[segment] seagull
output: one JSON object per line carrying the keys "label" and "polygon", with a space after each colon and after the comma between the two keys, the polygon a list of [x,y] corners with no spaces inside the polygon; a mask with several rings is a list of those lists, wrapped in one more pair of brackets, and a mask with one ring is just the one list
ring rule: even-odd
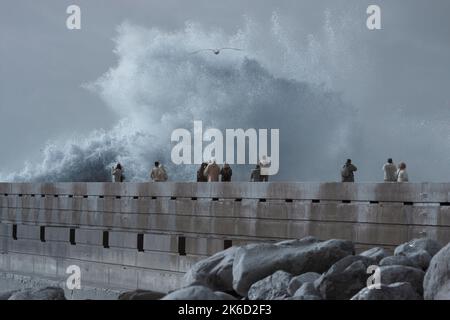
{"label": "seagull", "polygon": [[190,54],[195,54],[204,51],[212,51],[215,55],[219,55],[222,50],[227,50],[244,51],[241,49],[236,48],[232,48],[224,47],[226,48],[212,49],[204,49],[196,51]]}

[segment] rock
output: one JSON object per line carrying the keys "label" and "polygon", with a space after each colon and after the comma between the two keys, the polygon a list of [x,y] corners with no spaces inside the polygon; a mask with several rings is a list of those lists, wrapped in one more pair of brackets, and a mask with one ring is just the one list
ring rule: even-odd
{"label": "rock", "polygon": [[233,291],[233,276],[232,271],[233,263],[238,247],[231,247],[226,250],[219,252],[214,255],[195,264],[184,276],[183,281],[184,286],[202,285],[210,288],[216,291]]}
{"label": "rock", "polygon": [[442,247],[439,243],[431,239],[424,238],[412,240],[397,247],[394,252],[394,256],[407,256],[412,260],[424,270],[427,269],[432,258]]}
{"label": "rock", "polygon": [[218,296],[219,299],[217,300],[238,300],[235,297],[229,294],[223,292],[217,291],[213,293],[217,296]]}
{"label": "rock", "polygon": [[354,246],[352,242],[341,240],[332,240],[321,242],[313,238],[309,237],[301,240],[289,241],[276,244],[252,244],[241,247],[237,250],[233,265],[233,287],[236,292],[243,296],[247,295],[248,291],[252,284],[270,275],[279,270],[282,270],[293,275],[299,275],[308,272],[324,273],[334,263],[345,257],[354,253]]}
{"label": "rock", "polygon": [[387,285],[399,282],[406,282],[410,283],[417,293],[421,296],[423,295],[423,281],[425,272],[419,269],[411,267],[399,265],[391,265],[389,266],[381,266],[379,270],[381,278],[381,283]]}
{"label": "rock", "polygon": [[378,264],[381,260],[389,255],[387,251],[384,248],[380,247],[376,247],[371,249],[370,249],[359,254],[361,256],[362,256],[374,259],[375,264]]}
{"label": "rock", "polygon": [[439,251],[432,259],[429,267],[426,273],[424,280],[424,298],[427,300],[450,300],[450,243]]}
{"label": "rock", "polygon": [[346,300],[352,297],[367,285],[367,281],[370,275],[367,272],[368,267],[373,264],[374,259],[362,256],[349,256],[334,264],[328,271],[317,280],[318,289],[321,295],[324,299],[339,300]]}
{"label": "rock", "polygon": [[0,293],[0,301],[7,300],[15,293],[19,291],[16,290],[15,291],[11,291],[2,293]]}
{"label": "rock", "polygon": [[151,291],[141,290],[138,289],[133,291],[121,293],[118,298],[118,300],[158,300],[165,296],[165,294],[163,293]]}
{"label": "rock", "polygon": [[294,293],[293,297],[297,300],[322,300],[320,293],[315,286],[313,282],[306,282]]}
{"label": "rock", "polygon": [[45,288],[36,289],[30,288],[24,289],[16,292],[11,295],[7,300],[66,300],[63,288],[55,287],[47,287]]}
{"label": "rock", "polygon": [[248,292],[248,298],[251,300],[274,300],[278,298],[285,298],[289,295],[287,290],[290,282],[292,278],[292,275],[286,272],[282,271],[278,271],[273,274],[261,280],[254,283],[250,288]]}
{"label": "rock", "polygon": [[390,257],[383,258],[379,263],[380,266],[399,265],[407,266],[421,269],[421,268],[417,263],[417,262],[410,258],[406,256],[388,256]]}
{"label": "rock", "polygon": [[351,300],[422,300],[422,298],[411,285],[410,283],[406,282],[399,283],[395,283],[387,285],[383,284],[381,285],[380,289],[366,287],[363,289],[353,297],[352,296]]}
{"label": "rock", "polygon": [[160,300],[227,300],[223,294],[217,294],[207,287],[203,286],[191,286],[187,287],[171,292]]}
{"label": "rock", "polygon": [[293,296],[298,289],[304,284],[309,282],[314,283],[321,275],[317,273],[313,272],[309,272],[292,278],[288,286],[288,287],[287,291],[289,295]]}

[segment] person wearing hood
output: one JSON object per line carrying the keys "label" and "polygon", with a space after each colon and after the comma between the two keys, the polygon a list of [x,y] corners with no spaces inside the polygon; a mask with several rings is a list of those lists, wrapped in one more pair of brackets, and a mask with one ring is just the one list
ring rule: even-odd
{"label": "person wearing hood", "polygon": [[221,181],[224,182],[230,182],[231,180],[232,174],[232,170],[229,164],[228,163],[224,163],[224,164],[221,170],[220,169]]}
{"label": "person wearing hood", "polygon": [[207,178],[207,181],[210,182],[218,182],[219,180],[220,168],[216,163],[216,162],[215,158],[212,158],[210,162],[206,168],[204,172],[204,174]]}
{"label": "person wearing hood", "polygon": [[200,167],[197,171],[197,182],[207,182],[208,180],[206,176],[205,177],[204,172],[208,164],[205,162],[203,162]]}
{"label": "person wearing hood", "polygon": [[124,181],[123,170],[122,166],[120,163],[116,163],[118,164],[114,167],[114,165],[112,169],[113,182],[122,182]]}

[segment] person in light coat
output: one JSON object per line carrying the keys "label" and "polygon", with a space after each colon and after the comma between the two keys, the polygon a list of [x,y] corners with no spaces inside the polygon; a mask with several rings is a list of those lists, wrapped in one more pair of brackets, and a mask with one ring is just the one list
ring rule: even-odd
{"label": "person in light coat", "polygon": [[123,182],[123,169],[120,163],[116,163],[118,164],[114,167],[112,169],[113,182]]}
{"label": "person in light coat", "polygon": [[399,164],[399,168],[397,172],[397,182],[409,182],[409,179],[408,174],[406,170],[406,164],[403,162]]}
{"label": "person in light coat", "polygon": [[387,182],[396,182],[398,177],[397,176],[397,168],[392,159],[390,157],[385,165],[384,163],[383,169],[384,173],[384,181]]}
{"label": "person in light coat", "polygon": [[219,182],[220,168],[216,163],[216,161],[213,157],[210,162],[206,168],[204,172],[204,174],[207,178],[209,183],[210,182]]}
{"label": "person in light coat", "polygon": [[151,172],[150,177],[154,182],[162,182],[167,181],[168,178],[167,173],[164,167],[157,161],[155,163],[155,167],[153,168]]}

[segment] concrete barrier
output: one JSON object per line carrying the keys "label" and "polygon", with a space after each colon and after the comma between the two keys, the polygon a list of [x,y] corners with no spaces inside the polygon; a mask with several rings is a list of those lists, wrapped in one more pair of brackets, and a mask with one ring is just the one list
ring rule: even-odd
{"label": "concrete barrier", "polygon": [[359,251],[376,245],[390,249],[413,238],[427,236],[444,243],[450,242],[450,184],[426,183],[346,184],[336,183],[167,183],[0,183],[0,271],[61,279],[66,279],[65,268],[74,263],[82,268],[82,280],[92,286],[126,289],[148,289],[167,292],[178,287],[183,274],[192,264],[229,246],[262,241],[273,241],[314,236],[320,239],[340,238],[354,241]]}

